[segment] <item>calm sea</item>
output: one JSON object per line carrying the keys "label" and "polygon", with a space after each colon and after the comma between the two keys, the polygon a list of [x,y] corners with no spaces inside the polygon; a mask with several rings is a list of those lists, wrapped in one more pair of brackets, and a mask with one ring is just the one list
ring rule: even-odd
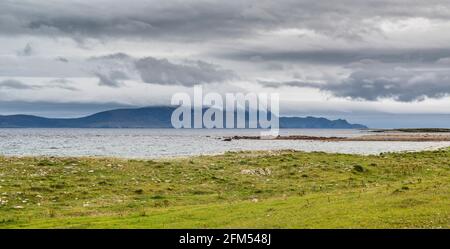
{"label": "calm sea", "polygon": [[[11,156],[45,155],[54,156],[107,156],[133,158],[151,158],[222,153],[228,151],[253,150],[269,150],[292,149],[306,151],[316,151],[361,154],[377,154],[382,152],[403,151],[413,151],[431,149],[450,146],[450,142],[338,142],[279,140],[234,140],[230,142],[222,141],[221,137],[237,135],[259,135],[259,130],[231,129],[147,129],[0,129],[0,154]],[[281,135],[337,136],[355,136],[364,135],[368,131],[352,130],[305,129],[282,129]]]}

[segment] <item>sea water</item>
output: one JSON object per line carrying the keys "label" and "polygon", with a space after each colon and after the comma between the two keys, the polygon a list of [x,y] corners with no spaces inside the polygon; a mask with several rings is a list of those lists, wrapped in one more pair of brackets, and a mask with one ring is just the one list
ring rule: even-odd
{"label": "sea water", "polygon": [[[450,146],[450,142],[400,142],[378,141],[350,141],[340,142],[318,141],[288,140],[241,140],[223,141],[223,137],[239,135],[259,135],[260,130],[252,129],[70,129],[0,129],[0,155],[13,156],[36,156],[40,155],[55,156],[97,156],[135,158],[152,158],[223,153],[227,151],[260,150],[274,150],[291,149],[305,151],[315,151],[357,154],[378,154],[382,152],[411,151],[427,150]],[[297,135],[335,137],[348,137],[365,135],[370,132],[364,130],[330,129],[281,129],[280,135]]]}

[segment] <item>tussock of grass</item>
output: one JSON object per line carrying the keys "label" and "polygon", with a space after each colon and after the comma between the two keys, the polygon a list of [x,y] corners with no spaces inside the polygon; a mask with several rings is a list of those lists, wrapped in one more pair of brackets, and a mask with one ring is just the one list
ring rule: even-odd
{"label": "tussock of grass", "polygon": [[164,160],[123,160],[117,159],[30,157],[26,158],[0,157],[0,228],[35,227],[51,228],[56,227],[107,228],[121,227],[182,228],[230,227],[259,228],[330,228],[357,227],[380,228],[441,227],[450,228],[450,149],[445,150],[411,153],[390,153],[377,156],[365,156],[287,151],[269,152],[230,152],[223,155]]}

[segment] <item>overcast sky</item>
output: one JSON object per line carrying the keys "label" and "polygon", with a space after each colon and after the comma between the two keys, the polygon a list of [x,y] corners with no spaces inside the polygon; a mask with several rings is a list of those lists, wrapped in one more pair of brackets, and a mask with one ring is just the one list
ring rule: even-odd
{"label": "overcast sky", "polygon": [[59,0],[1,0],[0,5],[0,109],[1,114],[28,113],[50,116],[75,116],[112,108],[169,104],[173,92],[190,91],[194,84],[203,84],[206,90],[225,92],[243,91],[280,93],[282,113],[286,115],[323,115],[367,117],[383,114],[450,114],[450,6],[447,1],[358,1],[354,0],[326,1],[279,0],[275,1],[209,1],[79,0],[75,1]]}

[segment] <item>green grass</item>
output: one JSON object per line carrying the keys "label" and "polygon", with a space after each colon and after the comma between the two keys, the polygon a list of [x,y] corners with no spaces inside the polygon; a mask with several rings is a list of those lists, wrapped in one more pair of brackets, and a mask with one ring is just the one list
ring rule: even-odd
{"label": "green grass", "polygon": [[0,157],[0,228],[243,228],[450,228],[450,148],[445,150],[410,153],[391,153],[374,156],[296,152],[292,151],[227,153],[223,155],[161,160],[127,160],[108,158],[56,158],[32,157],[26,158]]}

